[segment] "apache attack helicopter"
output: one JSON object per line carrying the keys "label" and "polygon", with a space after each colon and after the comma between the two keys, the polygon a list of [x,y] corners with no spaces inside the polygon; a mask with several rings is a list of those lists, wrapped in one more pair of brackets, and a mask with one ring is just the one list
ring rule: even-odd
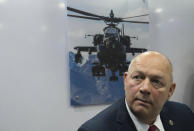
{"label": "apache attack helicopter", "polygon": [[144,16],[148,15],[149,14],[140,15],[131,17],[123,18],[114,17],[113,9],[112,11],[111,9],[110,16],[106,17],[107,16],[102,16],[87,12],[76,9],[71,7],[67,7],[67,10],[76,13],[80,14],[82,15],[77,15],[67,14],[67,16],[85,19],[101,21],[104,21],[107,26],[103,29],[104,34],[87,35],[89,36],[93,36],[93,46],[77,46],[73,48],[78,51],[75,55],[75,61],[76,63],[80,63],[82,62],[82,58],[81,51],[83,52],[87,52],[90,54],[93,52],[97,52],[97,54],[98,62],[93,62],[94,66],[92,68],[92,72],[93,76],[105,76],[105,68],[111,70],[112,74],[111,78],[110,76],[110,81],[114,81],[118,80],[118,77],[114,74],[118,71],[119,71],[119,75],[121,75],[127,70],[129,62],[126,59],[126,53],[132,53],[133,57],[136,53],[141,53],[147,51],[147,49],[143,48],[132,48],[131,45],[131,38],[135,38],[137,37],[132,37],[124,34],[124,25],[123,27],[122,25],[123,29],[120,29],[116,26],[121,22],[125,22],[141,24],[149,24],[149,22],[136,21],[132,21],[124,20],[125,19]]}

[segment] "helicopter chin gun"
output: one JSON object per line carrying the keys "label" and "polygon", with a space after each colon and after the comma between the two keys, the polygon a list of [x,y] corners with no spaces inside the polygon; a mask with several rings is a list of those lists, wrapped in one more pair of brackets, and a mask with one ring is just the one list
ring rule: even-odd
{"label": "helicopter chin gun", "polygon": [[115,74],[115,72],[112,72],[112,76],[108,79],[111,81],[117,81],[118,79],[118,78]]}

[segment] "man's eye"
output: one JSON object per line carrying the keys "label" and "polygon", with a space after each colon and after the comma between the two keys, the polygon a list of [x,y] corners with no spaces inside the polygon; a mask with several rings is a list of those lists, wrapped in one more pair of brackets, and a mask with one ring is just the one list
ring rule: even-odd
{"label": "man's eye", "polygon": [[163,84],[160,80],[154,79],[152,80],[151,80],[154,85],[158,87],[162,87],[163,85]]}
{"label": "man's eye", "polygon": [[154,83],[159,83],[159,81],[155,79],[150,80]]}
{"label": "man's eye", "polygon": [[142,77],[138,75],[136,75],[132,77],[134,78],[132,79],[140,80],[138,79],[142,79]]}

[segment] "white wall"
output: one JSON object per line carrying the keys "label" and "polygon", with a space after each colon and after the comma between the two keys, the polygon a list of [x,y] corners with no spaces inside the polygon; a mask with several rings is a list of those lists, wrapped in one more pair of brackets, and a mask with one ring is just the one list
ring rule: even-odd
{"label": "white wall", "polygon": [[[107,106],[95,106],[76,108],[69,105],[69,88],[68,73],[67,50],[66,51],[67,44],[65,38],[66,33],[65,22],[65,9],[63,6],[63,0],[0,0],[0,131],[75,131],[82,123]],[[194,16],[192,12],[194,12],[194,0],[156,0],[149,0],[150,14],[150,43],[152,48],[166,54],[172,61],[174,68],[175,81],[177,82],[177,89],[172,99],[176,101],[184,102],[194,110],[194,105],[192,102],[192,93],[194,93],[194,62],[192,58],[194,58]],[[157,8],[164,10],[160,13],[156,13]]]}
{"label": "white wall", "polygon": [[[167,55],[171,60],[173,64],[174,68],[174,79],[177,84],[176,90],[174,95],[172,98],[173,100],[178,101],[185,103],[191,107],[194,112],[194,101],[193,103],[194,97],[191,95],[194,94],[194,59],[193,61],[194,55],[194,14],[192,13],[194,10],[193,5],[194,7],[194,0],[185,0],[184,2],[180,0],[172,0],[170,1],[166,0],[162,0],[158,1],[150,0],[151,20],[150,29],[150,43],[152,44],[152,48],[161,52]],[[164,10],[161,13],[157,13],[160,9]]]}

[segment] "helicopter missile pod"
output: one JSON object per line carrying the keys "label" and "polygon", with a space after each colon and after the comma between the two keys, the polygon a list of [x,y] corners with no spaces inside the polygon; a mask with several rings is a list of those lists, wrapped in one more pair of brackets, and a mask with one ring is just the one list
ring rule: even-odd
{"label": "helicopter missile pod", "polygon": [[117,27],[120,22],[126,22],[140,24],[149,24],[149,22],[137,21],[130,21],[125,19],[144,16],[149,15],[149,14],[140,15],[131,17],[123,18],[114,17],[113,9],[112,11],[111,9],[110,16],[106,17],[107,16],[102,16],[87,12],[76,9],[71,7],[67,7],[67,10],[75,13],[82,14],[80,15],[75,15],[67,14],[67,16],[72,17],[85,19],[101,21],[104,21],[107,26],[103,29],[104,34],[98,34],[92,35],[93,39],[93,46],[77,46],[73,48],[78,51],[75,55],[75,62],[78,63],[82,63],[82,57],[81,52],[87,52],[90,54],[93,52],[97,52],[97,55],[98,61],[93,63],[92,70],[92,75],[95,76],[104,76],[106,75],[105,68],[110,70],[112,72],[112,76],[108,79],[111,81],[115,81],[119,79],[118,78],[115,73],[119,70],[119,75],[123,75],[123,74],[127,69],[130,62],[126,60],[126,54],[131,52],[134,57],[135,53],[141,53],[147,51],[147,49],[143,48],[132,48],[131,45],[131,38],[135,38],[137,37],[132,37],[124,34],[124,27],[123,25],[121,29]]}

